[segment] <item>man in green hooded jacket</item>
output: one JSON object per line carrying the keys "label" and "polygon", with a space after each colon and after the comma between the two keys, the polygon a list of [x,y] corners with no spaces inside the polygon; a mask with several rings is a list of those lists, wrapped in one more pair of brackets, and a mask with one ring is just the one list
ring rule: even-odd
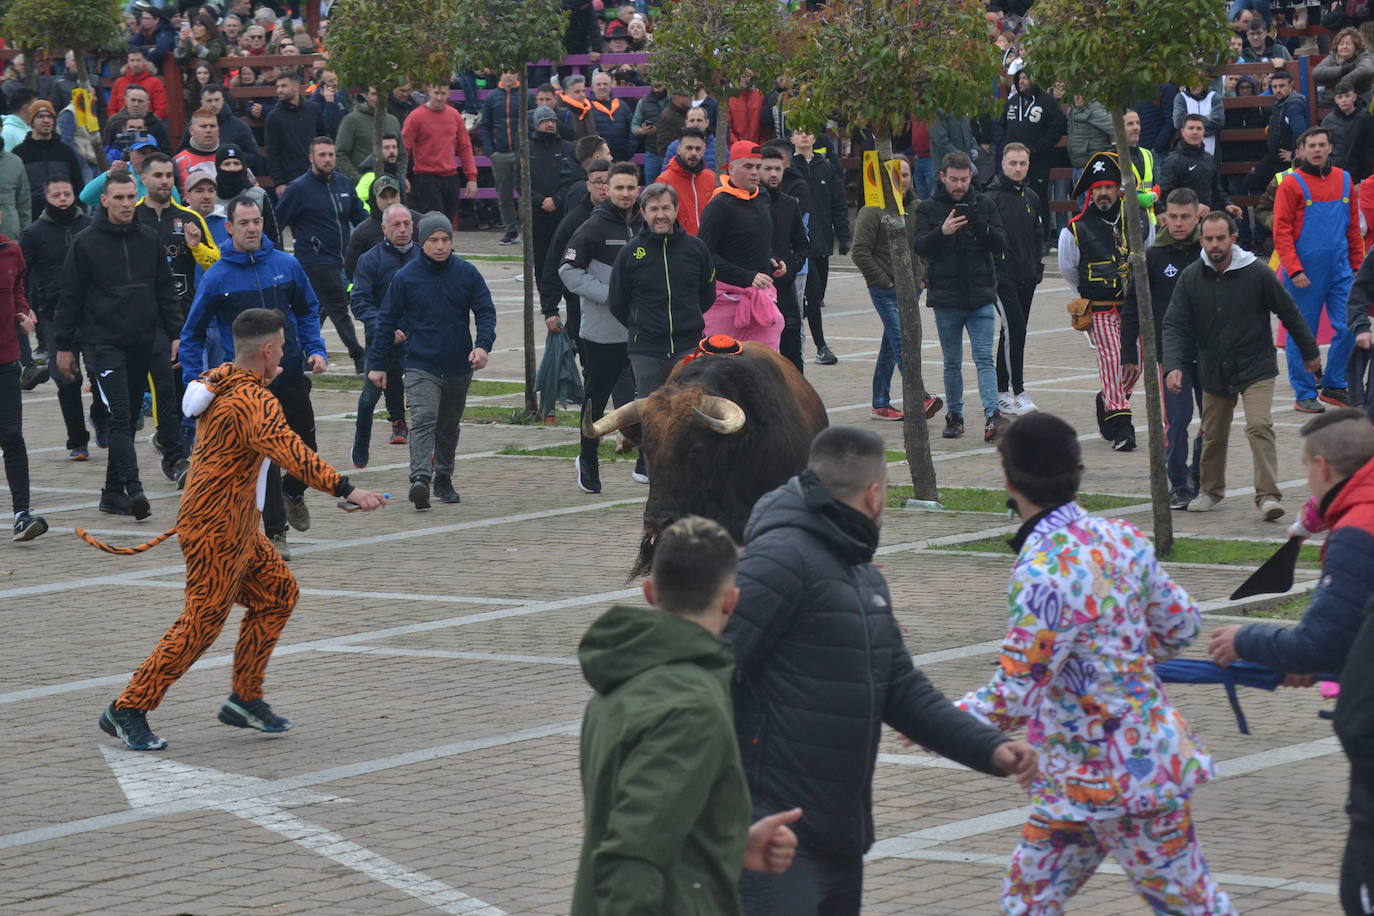
{"label": "man in green hooded jacket", "polygon": [[800,808],[778,813],[750,825],[750,802],[735,735],[729,684],[734,668],[734,652],[717,637],[740,596],[735,581],[738,548],[721,525],[689,516],[666,528],[657,543],[652,574],[642,585],[650,608],[615,606],[590,626],[578,649],[584,676],[595,691],[584,716],[580,747],[585,827],[571,916],[667,916],[704,913],[732,916],[742,913],[737,889],[742,867],[781,874],[791,862],[797,839],[785,825],[802,816]]}

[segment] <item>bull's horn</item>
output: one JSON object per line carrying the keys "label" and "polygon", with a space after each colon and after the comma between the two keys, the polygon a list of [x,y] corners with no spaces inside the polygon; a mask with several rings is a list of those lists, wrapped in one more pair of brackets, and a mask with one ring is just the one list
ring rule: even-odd
{"label": "bull's horn", "polygon": [[692,408],[697,422],[709,429],[723,435],[735,434],[745,426],[746,418],[743,409],[730,399],[718,396],[704,395],[698,408]]}
{"label": "bull's horn", "polygon": [[609,433],[639,424],[644,399],[637,399],[620,407],[605,415],[599,420],[589,423],[584,423],[583,434],[588,438],[598,438]]}

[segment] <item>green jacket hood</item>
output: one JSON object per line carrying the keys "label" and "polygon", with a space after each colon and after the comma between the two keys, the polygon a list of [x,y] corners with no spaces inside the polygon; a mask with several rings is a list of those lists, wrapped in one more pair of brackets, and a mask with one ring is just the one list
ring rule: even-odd
{"label": "green jacket hood", "polygon": [[666,664],[689,662],[716,673],[727,683],[733,671],[734,659],[732,650],[715,636],[696,623],[667,612],[641,607],[617,606],[612,608],[591,625],[579,645],[578,656],[586,680],[598,694],[606,695],[644,671]]}
{"label": "green jacket hood", "polygon": [[1155,239],[1151,247],[1167,248],[1173,246],[1190,249],[1199,246],[1201,233],[1201,221],[1198,222],[1192,233],[1186,240],[1175,240],[1166,227],[1156,233]]}

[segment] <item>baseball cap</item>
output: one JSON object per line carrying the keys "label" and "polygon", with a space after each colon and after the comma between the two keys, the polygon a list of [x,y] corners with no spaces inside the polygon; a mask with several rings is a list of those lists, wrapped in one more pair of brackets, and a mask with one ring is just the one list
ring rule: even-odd
{"label": "baseball cap", "polygon": [[741,140],[731,144],[729,152],[730,161],[746,159],[762,159],[762,153],[759,144],[746,140]]}
{"label": "baseball cap", "polygon": [[214,184],[217,180],[217,168],[209,162],[201,162],[193,165],[186,172],[183,189],[188,191],[200,183],[207,180]]}
{"label": "baseball cap", "polygon": [[402,190],[400,182],[393,176],[384,174],[376,178],[372,186],[373,194],[378,196],[384,191],[389,190],[399,194]]}
{"label": "baseball cap", "polygon": [[156,149],[158,145],[155,140],[150,137],[152,136],[148,136],[135,142],[130,145],[130,150],[152,149]]}

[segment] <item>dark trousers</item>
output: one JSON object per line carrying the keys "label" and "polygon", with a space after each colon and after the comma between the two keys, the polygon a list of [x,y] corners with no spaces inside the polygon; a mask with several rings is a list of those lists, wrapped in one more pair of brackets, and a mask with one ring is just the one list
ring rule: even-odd
{"label": "dark trousers", "polygon": [[156,334],[149,372],[155,405],[156,441],[164,459],[173,464],[185,456],[181,407],[183,388],[180,371],[173,371],[171,364],[170,339],[160,327]]}
{"label": "dark trousers", "polygon": [[531,242],[533,251],[535,276],[537,284],[543,284],[548,249],[563,214],[560,208],[551,213],[536,205],[532,211]]}
{"label": "dark trousers", "polygon": [[1203,430],[1199,429],[1190,446],[1189,430],[1195,404],[1200,417],[1202,410],[1202,391],[1195,362],[1182,367],[1183,383],[1181,392],[1174,394],[1167,387],[1163,387],[1163,405],[1166,422],[1166,462],[1171,494],[1192,497],[1198,494]]}
{"label": "dark trousers", "polygon": [[[602,417],[610,397],[629,365],[626,343],[597,343],[583,339],[585,357],[584,374],[584,385],[585,397],[582,405],[581,418],[583,422],[597,420]],[[598,439],[582,436],[581,441],[581,457],[584,464],[595,466],[597,459]]]}
{"label": "dark trousers", "polygon": [[412,180],[411,207],[421,213],[436,211],[442,213],[454,222],[459,212],[461,193],[466,181],[465,176],[459,173],[449,176],[415,173]]}
{"label": "dark trousers", "polygon": [[997,353],[997,387],[999,392],[1011,392],[1018,395],[1024,391],[1024,354],[1029,314],[1036,285],[1035,281],[1015,281],[1009,279],[998,283],[998,293],[1004,322]]}
{"label": "dark trousers", "polygon": [[822,312],[828,281],[829,261],[828,257],[809,257],[804,298],[804,311],[814,343],[818,350],[826,346],[823,329]]}
{"label": "dark trousers", "polygon": [[[78,369],[74,378],[69,380],[56,370],[55,355],[56,351],[54,323],[50,313],[40,325],[40,333],[53,370],[51,376],[57,388],[57,395],[67,435],[66,448],[70,450],[89,447],[90,434],[86,427],[83,410],[82,391],[83,378],[79,370],[80,355],[76,354],[78,358]],[[93,422],[103,422],[106,418],[106,411],[98,396],[92,400],[91,415]]]}
{"label": "dark trousers", "polygon": [[1369,916],[1374,913],[1374,829],[1352,818],[1341,865],[1339,889],[1341,904],[1346,916]]}
{"label": "dark trousers", "polygon": [[860,916],[863,876],[863,861],[861,856],[843,857],[820,856],[798,849],[793,863],[783,875],[776,875],[745,871],[740,884],[742,906],[746,916]]}
{"label": "dark trousers", "polygon": [[[278,377],[269,389],[277,398],[290,428],[313,450],[317,450],[315,420],[310,399],[311,383],[307,376]],[[288,474],[284,476],[274,463],[269,470],[263,512],[264,529],[268,537],[285,533],[288,527],[283,504],[283,494],[295,500],[302,498],[306,489],[305,483]]]}
{"label": "dark trousers", "polygon": [[[380,389],[364,376],[364,386],[359,398],[357,414],[357,430],[366,437],[370,433],[375,406],[384,395],[388,416],[388,420],[393,423],[406,418],[403,374],[401,360],[404,353],[404,344],[393,344],[390,351],[390,359],[387,369],[387,385],[385,389]],[[365,328],[368,349],[371,348],[372,332],[370,328]]]}
{"label": "dark trousers", "polygon": [[337,331],[349,357],[355,361],[361,358],[364,351],[357,338],[355,327],[349,313],[349,301],[344,285],[341,267],[334,265],[317,265],[304,268],[309,280],[320,302],[321,311],[328,316]]}
{"label": "dark trousers", "polygon": [[105,487],[106,491],[133,496],[144,492],[139,475],[134,439],[136,422],[141,412],[143,394],[147,389],[147,377],[152,359],[153,343],[123,348],[111,345],[93,344],[86,351],[87,368],[93,377],[92,381],[109,413],[109,449]]}
{"label": "dark trousers", "polygon": [[17,361],[0,366],[0,448],[3,452],[4,469],[7,483],[11,491],[13,509],[16,513],[30,509],[30,480],[26,445],[23,437],[20,377],[21,364]]}
{"label": "dark trousers", "polygon": [[667,357],[645,354],[633,354],[629,356],[635,384],[635,398],[646,398],[665,384],[668,376],[679,361],[679,357]]}
{"label": "dark trousers", "polygon": [[1040,206],[1040,218],[1046,240],[1054,240],[1058,238],[1050,207],[1050,192],[1049,169],[1045,168],[1043,172],[1033,171],[1028,175],[1027,184],[1038,195]]}
{"label": "dark trousers", "polygon": [[793,278],[784,275],[777,284],[777,306],[784,320],[784,325],[779,346],[779,352],[796,366],[799,371],[803,371],[803,352],[802,307],[798,299],[797,284]]}

